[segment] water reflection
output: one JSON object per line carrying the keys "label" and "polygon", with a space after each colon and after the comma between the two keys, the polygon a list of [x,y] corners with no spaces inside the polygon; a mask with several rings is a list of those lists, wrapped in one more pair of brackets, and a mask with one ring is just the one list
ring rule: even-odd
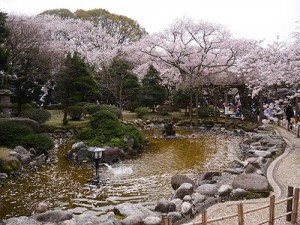
{"label": "water reflection", "polygon": [[70,148],[70,146],[61,147],[58,154],[59,159],[56,165],[43,168],[39,171],[26,177],[12,178],[8,179],[5,185],[1,190],[0,203],[0,219],[8,218],[13,216],[30,215],[31,211],[35,204],[42,201],[47,201],[51,203],[52,207],[70,211],[76,214],[86,213],[92,215],[102,215],[113,209],[115,205],[125,202],[140,203],[147,205],[155,204],[160,198],[164,197],[168,198],[172,196],[172,192],[170,180],[173,175],[178,173],[182,174],[186,174],[192,178],[203,171],[212,170],[222,170],[234,156],[240,139],[220,135],[204,134],[191,137],[192,131],[180,130],[176,130],[177,133],[184,136],[184,138],[178,139],[165,139],[157,138],[157,130],[149,130],[144,133],[151,142],[143,154],[133,159],[127,160],[111,166],[102,164],[100,174],[106,177],[108,181],[107,186],[99,189],[94,189],[85,185],[87,181],[91,178],[94,171],[93,167],[75,166],[65,159],[65,154]]}

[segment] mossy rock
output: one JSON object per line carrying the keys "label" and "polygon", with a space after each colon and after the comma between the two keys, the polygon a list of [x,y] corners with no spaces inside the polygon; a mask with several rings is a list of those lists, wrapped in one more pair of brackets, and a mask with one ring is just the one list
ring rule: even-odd
{"label": "mossy rock", "polygon": [[19,160],[15,157],[9,156],[10,157],[2,158],[0,160],[0,172],[6,173],[10,173],[15,171],[19,171],[21,168],[21,164]]}

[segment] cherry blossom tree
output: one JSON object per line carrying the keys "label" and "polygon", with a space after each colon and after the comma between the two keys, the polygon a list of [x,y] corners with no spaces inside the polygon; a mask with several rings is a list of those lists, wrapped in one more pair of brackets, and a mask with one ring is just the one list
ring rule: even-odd
{"label": "cherry blossom tree", "polygon": [[214,80],[218,78],[218,76],[226,71],[235,64],[236,61],[241,49],[237,47],[237,42],[232,39],[229,31],[224,26],[201,21],[196,22],[191,19],[185,18],[180,20],[176,20],[170,27],[163,31],[147,37],[142,40],[140,44],[140,48],[141,52],[148,56],[148,63],[152,64],[157,68],[161,68],[173,72],[168,74],[177,78],[182,86],[185,86],[187,89],[194,90],[204,86],[214,84]]}

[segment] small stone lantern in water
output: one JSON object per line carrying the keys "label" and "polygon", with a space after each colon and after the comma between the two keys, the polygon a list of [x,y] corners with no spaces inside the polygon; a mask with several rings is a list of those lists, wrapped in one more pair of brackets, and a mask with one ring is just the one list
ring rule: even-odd
{"label": "small stone lantern in water", "polygon": [[164,126],[163,132],[162,132],[164,137],[171,136],[175,136],[175,130],[173,128],[173,123],[169,122],[171,123],[166,123]]}
{"label": "small stone lantern in water", "polygon": [[108,150],[104,148],[92,147],[90,147],[88,150],[92,152],[92,156],[95,162],[96,174],[96,175],[95,179],[97,184],[99,184],[100,180],[99,169],[99,161],[102,157],[103,151]]}

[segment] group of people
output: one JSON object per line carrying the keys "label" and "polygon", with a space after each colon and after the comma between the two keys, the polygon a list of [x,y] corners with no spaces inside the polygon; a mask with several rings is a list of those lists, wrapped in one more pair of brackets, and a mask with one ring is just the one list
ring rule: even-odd
{"label": "group of people", "polygon": [[292,104],[290,100],[288,99],[282,100],[284,99],[280,99],[278,100],[273,102],[269,102],[266,104],[264,104],[264,118],[271,122],[276,121],[281,118],[284,118],[285,115],[285,117],[288,122],[290,126],[290,130],[291,128],[292,130],[295,123],[295,108]]}

